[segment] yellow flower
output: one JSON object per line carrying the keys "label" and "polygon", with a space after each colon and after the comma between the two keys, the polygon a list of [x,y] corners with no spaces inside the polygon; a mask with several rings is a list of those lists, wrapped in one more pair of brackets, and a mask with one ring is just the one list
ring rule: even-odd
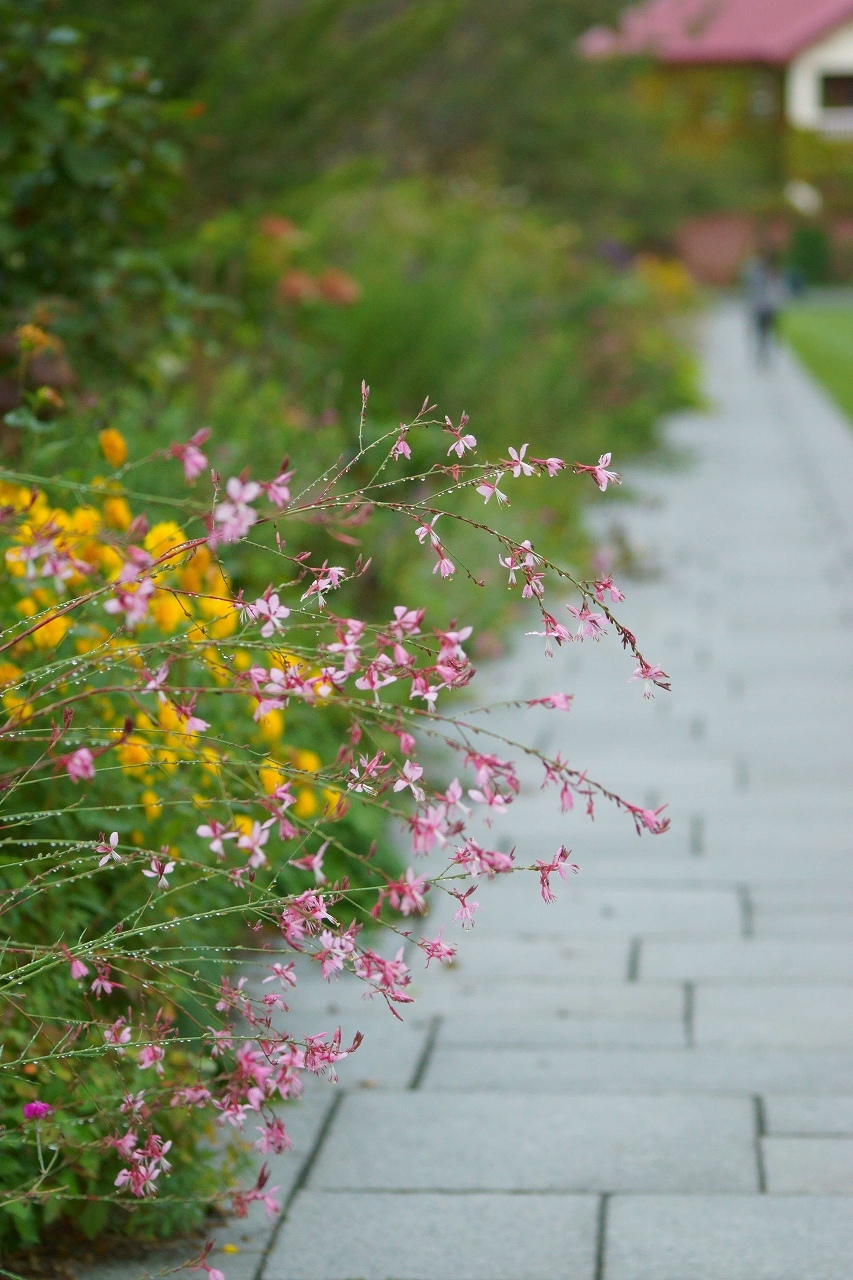
{"label": "yellow flower", "polygon": [[70,527],[73,532],[85,536],[91,536],[97,532],[101,524],[101,517],[99,512],[92,506],[77,507],[70,515]]}
{"label": "yellow flower", "polygon": [[181,721],[177,711],[173,705],[169,702],[164,702],[160,704],[158,712],[158,720],[161,727],[169,731],[174,731],[180,727]]}
{"label": "yellow flower", "polygon": [[160,631],[167,633],[174,631],[187,617],[183,603],[171,592],[163,590],[157,590],[151,600],[149,607],[155,622]]}
{"label": "yellow flower", "polygon": [[204,583],[204,577],[212,563],[210,552],[206,546],[199,546],[191,554],[187,564],[181,569],[179,579],[182,587],[187,591],[196,593],[201,591]]}
{"label": "yellow flower", "polygon": [[201,613],[208,618],[219,618],[233,611],[231,592],[228,582],[219,566],[214,564],[207,571],[204,576],[204,593],[198,603]]}
{"label": "yellow flower", "polygon": [[324,816],[328,818],[334,818],[338,816],[345,807],[345,799],[342,793],[326,788],[324,788],[322,793],[325,801],[324,812]]}
{"label": "yellow flower", "polygon": [[22,673],[20,668],[13,663],[6,661],[0,662],[0,686],[5,686],[20,677]]}
{"label": "yellow flower", "polygon": [[99,432],[99,442],[102,454],[112,468],[118,468],[126,461],[128,454],[127,444],[121,433],[116,428],[108,428]]}
{"label": "yellow flower", "polygon": [[16,603],[16,611],[26,618],[32,617],[37,611],[37,605],[30,597],[24,597]]}
{"label": "yellow flower", "polygon": [[162,809],[157,794],[152,790],[146,790],[141,793],[140,798],[143,805],[146,818],[150,821],[157,819],[161,815]]}
{"label": "yellow flower", "polygon": [[210,775],[215,776],[218,774],[220,767],[219,755],[210,747],[204,747],[199,754],[202,761],[202,768]]}
{"label": "yellow flower", "polygon": [[142,739],[135,735],[131,735],[127,740],[117,748],[117,753],[121,766],[126,770],[131,771],[144,768],[150,762],[151,754],[148,744]]}
{"label": "yellow flower", "polygon": [[240,649],[234,651],[233,658],[234,667],[239,671],[246,671],[252,666],[253,662],[252,655],[246,650]]}
{"label": "yellow flower", "polygon": [[319,771],[322,766],[321,758],[316,752],[305,749],[296,749],[293,754],[294,762],[299,769],[305,772],[315,773]]}
{"label": "yellow flower", "polygon": [[54,616],[33,632],[31,639],[37,648],[43,650],[54,648],[60,643],[70,627],[70,622],[66,616]]}
{"label": "yellow flower", "polygon": [[286,780],[286,776],[281,767],[275,761],[267,761],[259,768],[259,776],[261,784],[266,794],[271,794]]}
{"label": "yellow flower", "polygon": [[279,709],[272,709],[259,719],[258,724],[263,739],[268,742],[274,742],[281,738],[284,731],[284,715]]}
{"label": "yellow flower", "polygon": [[319,808],[319,802],[313,790],[308,787],[303,787],[298,791],[296,801],[293,807],[293,811],[298,818],[309,818],[315,814]]}
{"label": "yellow flower", "polygon": [[145,536],[143,545],[156,559],[187,541],[185,533],[175,521],[163,521],[154,525]]}
{"label": "yellow flower", "polygon": [[116,549],[108,544],[100,543],[97,547],[96,557],[101,570],[108,581],[114,581],[118,576],[124,564],[122,557]]}
{"label": "yellow flower", "polygon": [[251,833],[253,826],[253,820],[249,815],[243,814],[237,814],[234,819],[234,825],[241,835],[247,835]]}
{"label": "yellow flower", "polygon": [[33,709],[24,696],[14,691],[10,690],[3,695],[3,704],[9,713],[9,717],[12,722],[20,722],[30,718],[33,713]]}
{"label": "yellow flower", "polygon": [[115,496],[105,499],[103,506],[104,520],[109,527],[122,531],[127,529],[130,525],[133,517],[127,501],[122,497]]}

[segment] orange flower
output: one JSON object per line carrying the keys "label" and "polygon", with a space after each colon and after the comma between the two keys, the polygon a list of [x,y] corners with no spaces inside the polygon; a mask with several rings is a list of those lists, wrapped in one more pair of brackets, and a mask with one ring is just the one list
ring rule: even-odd
{"label": "orange flower", "polygon": [[112,468],[118,468],[126,461],[128,454],[127,444],[122,434],[116,428],[108,428],[99,432],[99,442],[102,454]]}

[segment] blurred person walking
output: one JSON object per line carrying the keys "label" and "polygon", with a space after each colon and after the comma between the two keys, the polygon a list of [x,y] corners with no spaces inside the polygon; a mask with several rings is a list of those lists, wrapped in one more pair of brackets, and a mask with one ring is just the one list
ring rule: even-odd
{"label": "blurred person walking", "polygon": [[743,276],[749,311],[756,358],[759,365],[765,366],[769,360],[779,316],[785,296],[784,283],[779,273],[765,256],[756,255],[746,263]]}

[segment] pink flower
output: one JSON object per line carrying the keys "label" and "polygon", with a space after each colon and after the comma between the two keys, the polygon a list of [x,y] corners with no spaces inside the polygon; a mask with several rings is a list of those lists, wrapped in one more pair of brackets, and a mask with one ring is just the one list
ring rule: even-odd
{"label": "pink flower", "polygon": [[263,852],[263,846],[267,843],[269,836],[269,829],[276,819],[270,818],[262,824],[256,821],[253,822],[250,832],[240,835],[238,839],[238,848],[249,851],[248,865],[252,867],[259,867],[265,865],[268,860]]}
{"label": "pink flower", "polygon": [[395,783],[393,788],[394,792],[400,792],[409,786],[415,799],[421,803],[425,798],[424,790],[416,784],[423,774],[423,768],[411,760],[407,760],[404,764],[401,777]]}
{"label": "pink flower", "polygon": [[540,860],[533,865],[540,874],[540,885],[542,897],[547,905],[556,900],[550,885],[550,876],[556,873],[565,881],[567,880],[566,869],[576,874],[581,870],[577,864],[572,864],[567,861],[570,851],[561,846],[554,860],[548,864]]}
{"label": "pink flower", "polygon": [[101,853],[104,855],[99,861],[99,867],[102,867],[112,860],[120,862],[122,857],[116,852],[119,839],[118,832],[112,832],[107,843],[102,836],[99,843],[95,848],[95,853]]}
{"label": "pink flower", "polygon": [[214,540],[228,543],[244,538],[258,518],[256,510],[249,504],[257,498],[261,491],[260,485],[253,481],[243,481],[236,477],[232,477],[227,481],[226,488],[228,500],[217,505],[214,512],[214,519],[217,525]]}
{"label": "pink flower", "polygon": [[487,805],[491,809],[498,813],[502,813],[506,811],[507,805],[510,801],[503,795],[494,791],[490,786],[486,785],[481,789],[477,788],[473,789],[469,789],[468,794],[471,799],[478,803]]}
{"label": "pink flower", "polygon": [[423,914],[426,910],[426,899],[425,895],[428,885],[425,877],[416,874],[410,866],[401,880],[389,882],[386,889],[388,899],[393,909],[399,911],[405,916],[413,914]]}
{"label": "pink flower", "polygon": [[119,1017],[114,1023],[107,1027],[103,1031],[105,1043],[117,1049],[119,1054],[124,1054],[123,1046],[130,1042],[131,1034],[131,1030],[130,1026],[126,1025],[124,1017]]}
{"label": "pink flower", "polygon": [[262,1136],[253,1144],[257,1150],[263,1153],[273,1152],[280,1155],[292,1147],[292,1140],[287,1133],[282,1120],[277,1118],[257,1130]]}
{"label": "pink flower", "polygon": [[[321,845],[315,853],[292,861],[291,865],[313,873],[316,885],[326,883],[327,878],[323,872],[323,860],[330,841],[326,840]],[[270,978],[263,981],[270,981]]]}
{"label": "pink flower", "polygon": [[456,948],[443,943],[442,936],[443,929],[438,934],[434,939],[429,940],[421,938],[417,944],[427,957],[426,968],[428,968],[431,960],[436,959],[441,963],[446,964],[451,962],[457,953]]}
{"label": "pink flower", "polygon": [[259,598],[245,610],[254,621],[264,619],[260,635],[265,638],[271,638],[275,633],[283,631],[282,621],[289,617],[291,612],[289,608],[281,604],[278,594],[268,591],[263,597]]}
{"label": "pink flower", "polygon": [[111,966],[108,964],[97,964],[97,977],[91,982],[91,990],[98,999],[102,995],[110,995],[115,988],[122,985],[111,979]]}
{"label": "pink flower", "polygon": [[547,459],[530,459],[534,464],[541,469],[547,472],[548,476],[553,478],[558,472],[565,468],[566,464],[564,460],[556,457],[552,457]]}
{"label": "pink flower", "polygon": [[608,470],[611,460],[611,454],[607,453],[600,456],[598,464],[593,466],[575,463],[572,469],[575,474],[590,473],[601,492],[606,491],[608,483],[621,484],[621,478],[618,473]]}
{"label": "pink flower", "polygon": [[278,510],[284,509],[291,501],[289,483],[295,473],[291,470],[285,470],[283,465],[282,471],[273,481],[261,484],[261,489],[265,492],[268,499]]}
{"label": "pink flower", "polygon": [[163,1070],[162,1066],[162,1062],[165,1057],[165,1052],[161,1045],[153,1044],[148,1044],[141,1047],[137,1056],[137,1065],[142,1069],[146,1069],[153,1066],[158,1074],[162,1074]]}
{"label": "pink flower", "polygon": [[325,562],[320,570],[311,570],[316,576],[315,580],[301,598],[303,601],[316,594],[319,607],[323,608],[325,604],[324,594],[330,590],[337,589],[347,577],[345,569],[340,566],[330,566]]}
{"label": "pink flower", "polygon": [[530,632],[525,634],[544,636],[546,640],[545,649],[546,656],[552,657],[553,651],[551,644],[551,638],[556,639],[558,645],[573,638],[567,627],[560,623],[548,612],[543,610],[543,620],[546,629],[542,632]]}
{"label": "pink flower", "polygon": [[572,606],[567,606],[568,611],[573,615],[578,622],[578,628],[573,638],[578,641],[589,639],[599,641],[606,632],[607,620],[604,615],[591,612],[584,602],[580,610]]}
{"label": "pink flower", "polygon": [[22,1109],[23,1115],[25,1120],[40,1120],[52,1113],[54,1109],[51,1105],[43,1101],[35,1100],[23,1105]]}
{"label": "pink flower", "polygon": [[499,506],[504,504],[508,504],[508,500],[506,496],[498,487],[501,477],[499,472],[495,472],[492,480],[484,479],[480,484],[476,486],[476,491],[484,497],[485,504],[488,504],[490,498],[494,495]]}
{"label": "pink flower", "polygon": [[442,552],[439,559],[433,569],[433,574],[439,571],[441,578],[447,578],[453,575],[456,571],[456,565]]}
{"label": "pink flower", "polygon": [[638,833],[644,828],[653,834],[660,834],[668,830],[671,824],[669,818],[660,818],[667,805],[663,805],[654,810],[628,806],[629,810],[634,818]]}
{"label": "pink flower", "polygon": [[262,980],[262,984],[266,984],[278,980],[281,984],[283,988],[295,987],[297,980],[295,974],[295,967],[293,962],[283,965],[277,962],[270,966],[271,976]]}
{"label": "pink flower", "polygon": [[462,434],[469,420],[467,413],[462,413],[459,429],[455,428],[449,418],[445,418],[445,431],[454,436],[454,441],[448,449],[448,455],[452,452],[456,453],[459,458],[463,458],[466,449],[473,451],[476,447],[477,442],[475,437],[470,434]]}
{"label": "pink flower", "polygon": [[612,578],[608,576],[595,580],[594,585],[595,594],[600,603],[604,603],[605,594],[609,592],[612,603],[619,603],[625,599],[624,595],[619,589],[614,586]]}
{"label": "pink flower", "polygon": [[639,659],[639,664],[630,678],[628,682],[639,681],[643,682],[643,693],[646,700],[654,697],[654,686],[667,690],[671,688],[668,675],[661,667],[648,663],[644,659]]}
{"label": "pink flower", "polygon": [[95,777],[94,756],[88,748],[83,747],[63,759],[63,763],[68,775],[74,782],[89,781]]}
{"label": "pink flower", "polygon": [[452,922],[459,920],[466,929],[472,927],[474,923],[474,912],[479,909],[480,904],[468,900],[476,888],[475,884],[462,894],[457,891],[451,891],[452,895],[459,901],[460,906],[452,918]]}
{"label": "pink flower", "polygon": [[210,428],[203,428],[198,431],[184,444],[174,443],[166,450],[166,454],[182,462],[187,482],[192,482],[207,466],[207,458],[200,448],[207,440],[211,433]]}
{"label": "pink flower", "polygon": [[114,588],[115,594],[104,603],[104,610],[111,614],[124,613],[126,626],[132,630],[144,621],[148,614],[150,599],[155,590],[155,583],[148,577],[144,577],[139,580],[122,586],[119,582]]}
{"label": "pink flower", "polygon": [[535,470],[534,466],[524,460],[528,447],[526,442],[517,452],[513,447],[508,448],[511,461],[509,464],[514,477],[518,479],[521,475],[528,476],[533,475]]}
{"label": "pink flower", "polygon": [[556,693],[544,697],[527,701],[528,706],[542,705],[554,709],[569,711],[571,707],[572,700],[572,696],[564,693]]}
{"label": "pink flower", "polygon": [[84,962],[77,958],[70,959],[70,973],[72,980],[79,981],[89,973],[89,968]]}
{"label": "pink flower", "polygon": [[399,435],[391,450],[391,458],[396,461],[402,456],[411,459],[411,449],[406,439],[407,433],[407,427],[402,427]]}
{"label": "pink flower", "polygon": [[216,854],[217,858],[223,858],[225,853],[223,841],[236,839],[239,833],[235,830],[230,830],[224,825],[213,819],[209,824],[202,824],[196,828],[196,834],[202,838],[210,841],[209,846],[210,850]]}
{"label": "pink flower", "polygon": [[394,620],[390,625],[391,634],[400,642],[407,636],[420,634],[420,625],[425,613],[425,609],[411,610],[403,606],[394,606]]}
{"label": "pink flower", "polygon": [[161,889],[168,888],[168,882],[167,877],[175,867],[175,861],[155,857],[151,859],[150,868],[142,871],[143,876],[156,880],[156,887]]}

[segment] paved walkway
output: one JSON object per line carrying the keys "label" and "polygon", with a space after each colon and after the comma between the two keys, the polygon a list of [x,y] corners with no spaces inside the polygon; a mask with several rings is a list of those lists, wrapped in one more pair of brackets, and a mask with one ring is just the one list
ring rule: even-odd
{"label": "paved walkway", "polygon": [[402,1028],[340,986],[316,993],[318,1029],[334,1016],[369,1033],[337,1091],[315,1089],[293,1118],[303,1159],[282,1161],[275,1178],[292,1177],[285,1219],[269,1244],[260,1222],[226,1230],[241,1252],[215,1256],[230,1280],[723,1280],[848,1280],[853,1273],[853,802],[850,787],[853,728],[853,431],[784,352],[766,373],[750,367],[739,312],[724,308],[708,323],[706,415],[685,415],[670,430],[671,466],[628,475],[637,501],[597,503],[603,533],[620,523],[656,574],[628,582],[623,613],[648,654],[671,672],[675,690],[647,705],[626,681],[632,667],[615,643],[575,645],[546,664],[538,640],[526,639],[493,676],[496,693],[529,697],[563,688],[578,695],[570,716],[547,712],[533,725],[542,747],[559,748],[634,799],[672,805],[672,833],[637,840],[628,821],[602,813],[592,827],[579,814],[559,822],[532,783],[504,821],[504,839],[538,858],[568,839],[584,871],[545,908],[533,877],[514,877],[478,895],[484,910],[454,969],[421,981],[422,999]]}

